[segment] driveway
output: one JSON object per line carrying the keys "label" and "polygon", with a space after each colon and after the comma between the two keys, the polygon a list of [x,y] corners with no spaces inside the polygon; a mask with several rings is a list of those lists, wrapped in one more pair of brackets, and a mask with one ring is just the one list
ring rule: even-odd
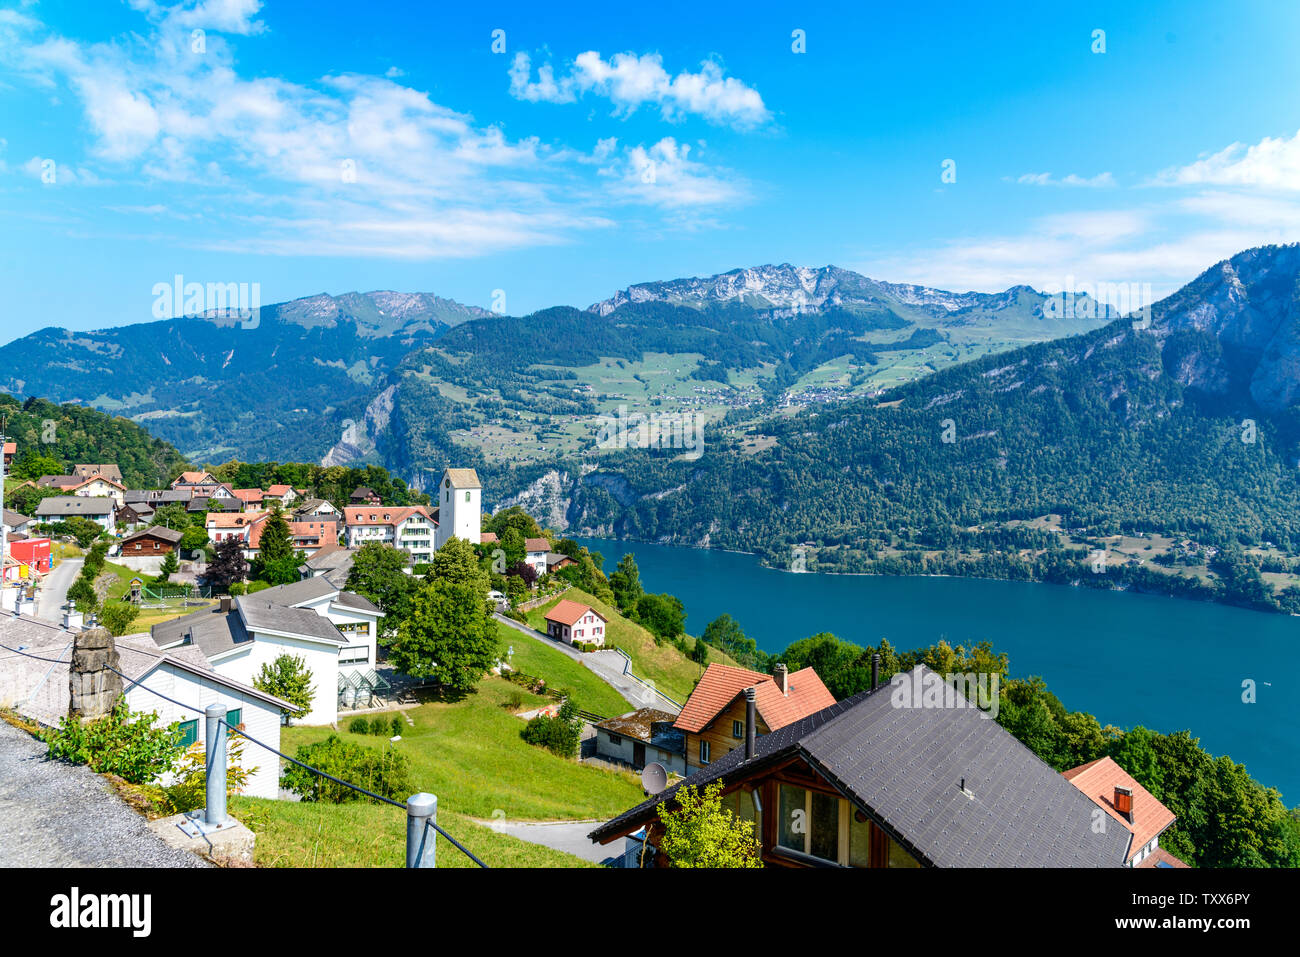
{"label": "driveway", "polygon": [[84,562],[82,557],[64,559],[45,577],[41,585],[36,616],[48,621],[61,623],[63,606],[69,589],[81,572]]}
{"label": "driveway", "polygon": [[148,829],[145,819],[126,804],[102,778],[85,767],[45,760],[46,746],[18,728],[0,720],[0,867],[192,867],[207,866],[194,854],[169,847]]}
{"label": "driveway", "polygon": [[635,708],[652,707],[674,714],[680,713],[680,706],[634,678],[625,672],[626,658],[613,650],[582,653],[563,643],[552,639],[530,627],[498,613],[494,613],[494,617],[503,624],[581,663],[621,694]]}
{"label": "driveway", "polygon": [[570,854],[591,862],[611,866],[621,866],[625,841],[620,839],[605,845],[596,844],[587,837],[588,833],[604,821],[597,820],[578,822],[512,822],[497,820],[479,822],[495,831]]}

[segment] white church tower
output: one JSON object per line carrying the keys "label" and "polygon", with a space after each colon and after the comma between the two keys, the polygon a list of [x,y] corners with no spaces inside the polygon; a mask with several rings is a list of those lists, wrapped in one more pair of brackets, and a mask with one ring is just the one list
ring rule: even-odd
{"label": "white church tower", "polygon": [[474,545],[480,544],[481,524],[481,484],[474,469],[452,469],[446,470],[439,485],[437,503],[439,511],[435,540],[435,550],[440,549],[447,540],[454,536],[465,540]]}

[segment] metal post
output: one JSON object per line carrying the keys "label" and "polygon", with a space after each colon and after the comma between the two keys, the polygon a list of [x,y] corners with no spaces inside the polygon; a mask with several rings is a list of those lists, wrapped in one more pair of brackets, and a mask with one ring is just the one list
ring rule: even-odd
{"label": "metal post", "polygon": [[408,798],[407,804],[408,820],[407,825],[406,868],[436,868],[436,832],[427,825],[431,822],[436,822],[437,812],[437,796],[424,792],[420,792]]}
{"label": "metal post", "polygon": [[206,793],[205,825],[210,828],[217,828],[226,823],[227,778],[227,709],[224,704],[217,703],[208,706],[205,710]]}

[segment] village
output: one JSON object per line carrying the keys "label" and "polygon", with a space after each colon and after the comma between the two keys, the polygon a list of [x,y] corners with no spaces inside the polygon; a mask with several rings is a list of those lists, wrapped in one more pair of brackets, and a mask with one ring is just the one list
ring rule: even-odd
{"label": "village", "polygon": [[[336,503],[290,483],[241,488],[205,470],[183,470],[166,488],[128,489],[114,463],[81,463],[10,486],[41,490],[34,516],[4,510],[4,587],[0,595],[0,706],[13,723],[46,738],[73,723],[145,714],[174,732],[179,750],[201,755],[209,745],[205,708],[223,705],[232,740],[248,739],[230,753],[230,820],[220,846],[249,863],[296,844],[297,809],[330,800],[279,754],[322,760],[343,744],[391,759],[403,771],[380,781],[401,802],[417,784],[441,796],[444,819],[492,866],[680,866],[694,855],[717,866],[842,867],[1003,866],[1186,867],[1158,843],[1175,816],[1109,756],[1057,773],[989,718],[987,701],[921,664],[882,680],[873,654],[870,686],[838,701],[813,667],[746,669],[720,647],[680,634],[666,641],[646,605],[622,601],[635,565],[604,576],[587,551],[514,509],[484,516],[482,485],[474,469],[447,468],[422,503],[395,505],[366,485]],[[460,682],[411,651],[419,614],[391,594],[465,573],[473,578],[491,640]],[[201,808],[155,803],[148,827],[166,841],[213,856],[212,838],[195,835]],[[682,827],[703,797],[738,838],[729,864],[724,849],[682,846]],[[340,821],[325,863],[350,867],[387,860],[348,851],[357,820]],[[183,777],[171,763],[150,784],[166,795]],[[452,643],[470,644],[474,623],[446,628]],[[433,613],[458,620],[462,610],[447,603]],[[615,588],[602,602],[592,574]],[[5,443],[6,469],[18,450]]]}

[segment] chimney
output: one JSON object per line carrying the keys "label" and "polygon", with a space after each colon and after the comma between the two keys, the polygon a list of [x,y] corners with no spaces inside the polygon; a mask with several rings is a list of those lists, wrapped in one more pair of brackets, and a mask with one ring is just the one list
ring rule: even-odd
{"label": "chimney", "polygon": [[222,613],[227,613],[231,611],[232,607],[232,598],[228,595],[224,595],[220,597],[219,608]]}
{"label": "chimney", "polygon": [[1115,808],[1130,824],[1134,823],[1133,804],[1133,794],[1131,788],[1116,785],[1114,789],[1114,798],[1113,803]]}
{"label": "chimney", "polygon": [[123,691],[122,678],[113,669],[120,670],[120,663],[114,639],[107,629],[96,627],[81,632],[74,637],[72,657],[69,665],[70,715],[74,717],[95,718],[110,713]]}
{"label": "chimney", "polygon": [[873,653],[871,657],[871,690],[876,690],[879,682],[879,669],[881,658],[880,653]]}
{"label": "chimney", "polygon": [[774,669],[774,679],[778,688],[783,696],[788,696],[789,691],[788,670],[787,666],[783,663],[776,665]]}
{"label": "chimney", "polygon": [[750,687],[745,690],[746,708],[745,735],[745,760],[750,759],[754,754],[756,738],[756,688]]}

